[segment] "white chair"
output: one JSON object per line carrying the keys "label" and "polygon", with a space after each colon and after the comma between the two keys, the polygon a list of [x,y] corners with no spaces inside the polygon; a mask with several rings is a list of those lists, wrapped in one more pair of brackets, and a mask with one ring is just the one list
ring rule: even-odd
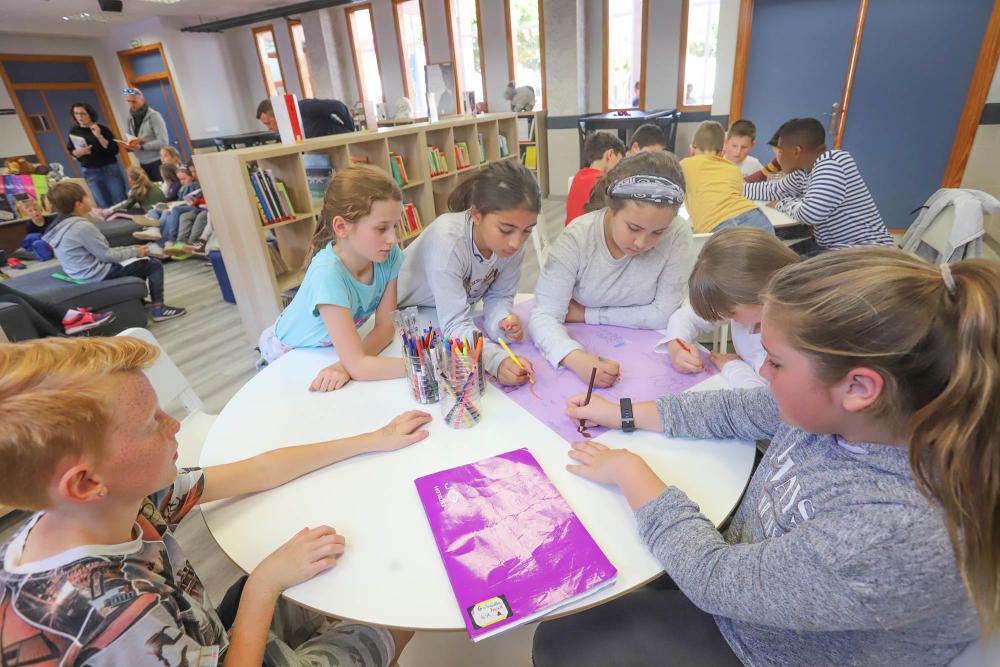
{"label": "white chair", "polygon": [[161,408],[165,409],[176,400],[186,409],[187,415],[181,422],[181,427],[176,437],[178,444],[178,467],[193,467],[199,464],[201,450],[208,433],[218,415],[205,413],[205,406],[188,381],[169,357],[152,333],[143,328],[130,328],[117,335],[135,338],[157,346],[162,351],[156,362],[144,372],[156,392]]}
{"label": "white chair", "polygon": [[996,667],[1000,662],[1000,632],[987,640],[982,640],[972,643],[951,662],[949,667]]}
{"label": "white chair", "polygon": [[550,243],[545,234],[543,224],[538,224],[531,234],[532,241],[538,263],[539,273],[540,274],[545,265],[550,248]]}

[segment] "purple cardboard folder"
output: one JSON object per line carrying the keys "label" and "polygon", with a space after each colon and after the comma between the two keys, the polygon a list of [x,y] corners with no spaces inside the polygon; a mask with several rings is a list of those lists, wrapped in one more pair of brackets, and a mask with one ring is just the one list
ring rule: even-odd
{"label": "purple cardboard folder", "polygon": [[418,478],[414,481],[470,637],[476,641],[530,621],[614,582],[617,572],[526,447],[480,461]]}

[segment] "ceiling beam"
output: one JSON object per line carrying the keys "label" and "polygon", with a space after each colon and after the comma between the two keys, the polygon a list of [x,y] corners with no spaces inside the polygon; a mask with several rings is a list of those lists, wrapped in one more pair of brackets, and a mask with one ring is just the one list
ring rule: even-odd
{"label": "ceiling beam", "polygon": [[256,12],[241,16],[209,22],[182,28],[181,30],[187,32],[221,32],[230,29],[277,18],[287,18],[291,16],[321,9],[350,4],[351,0],[308,0],[303,2],[285,5],[277,8]]}

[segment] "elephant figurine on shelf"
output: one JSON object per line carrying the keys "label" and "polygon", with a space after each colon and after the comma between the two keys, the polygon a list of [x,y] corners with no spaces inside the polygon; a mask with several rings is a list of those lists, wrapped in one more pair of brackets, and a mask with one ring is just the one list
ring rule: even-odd
{"label": "elephant figurine on shelf", "polygon": [[529,112],[533,110],[535,105],[535,92],[533,88],[529,86],[523,86],[517,87],[514,81],[510,81],[507,86],[504,93],[504,98],[510,102],[511,111],[518,112]]}

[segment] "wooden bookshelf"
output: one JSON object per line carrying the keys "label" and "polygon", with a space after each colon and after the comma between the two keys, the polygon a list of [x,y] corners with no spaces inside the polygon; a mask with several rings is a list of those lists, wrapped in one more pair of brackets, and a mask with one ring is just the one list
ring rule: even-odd
{"label": "wooden bookshelf", "polygon": [[[312,205],[302,155],[315,153],[327,155],[336,172],[359,160],[384,170],[391,177],[389,152],[401,156],[409,180],[402,188],[404,202],[414,204],[424,229],[447,210],[447,198],[459,183],[493,161],[519,158],[517,123],[515,113],[496,113],[470,117],[454,117],[435,123],[410,123],[369,132],[358,132],[311,139],[296,145],[272,144],[222,152],[196,154],[194,158],[211,217],[248,340],[256,346],[261,331],[273,324],[282,308],[281,293],[300,285],[311,257],[311,240],[321,212]],[[284,184],[296,214],[291,219],[265,226],[261,222],[247,167],[254,162]],[[537,173],[544,195],[548,192],[544,136],[544,120],[536,128],[539,162]],[[437,146],[447,158],[448,172],[432,177],[428,153],[430,146]],[[471,166],[460,171],[455,168],[455,142],[467,143]],[[268,230],[275,236],[282,266],[276,267],[267,245]],[[419,232],[398,240],[401,248],[413,241]],[[502,157],[500,136],[504,137],[510,153]],[[544,118],[544,113],[526,115]]]}
{"label": "wooden bookshelf", "polygon": [[548,175],[547,150],[546,112],[542,111],[533,112],[517,113],[518,119],[527,119],[534,124],[534,130],[533,137],[529,140],[527,136],[521,138],[518,144],[518,153],[521,163],[525,162],[523,155],[527,146],[534,146],[537,157],[537,166],[531,169],[535,175],[543,198],[549,197],[549,184]]}

